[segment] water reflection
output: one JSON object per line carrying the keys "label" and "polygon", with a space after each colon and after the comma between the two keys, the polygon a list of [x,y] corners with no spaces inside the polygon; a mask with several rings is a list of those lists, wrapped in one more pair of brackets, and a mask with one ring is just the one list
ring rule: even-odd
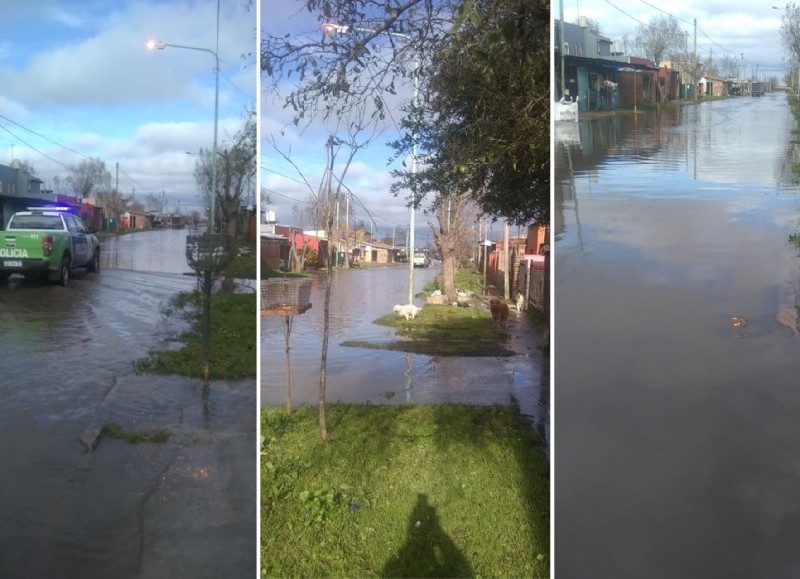
{"label": "water reflection", "polygon": [[[385,267],[379,268],[336,272],[331,300],[331,333],[328,361],[328,401],[384,403],[436,403],[445,401],[487,404],[509,404],[513,397],[519,401],[521,410],[546,432],[547,408],[541,404],[543,386],[541,381],[542,367],[549,362],[538,351],[530,349],[536,340],[525,319],[514,319],[509,322],[510,347],[519,349],[521,355],[507,358],[441,358],[391,351],[342,347],[341,342],[348,340],[387,341],[394,339],[394,329],[374,324],[373,320],[392,311],[394,304],[404,303],[407,295],[407,271],[405,267]],[[293,320],[291,351],[292,405],[316,403],[319,382],[320,354],[325,277],[320,275],[312,280],[312,309]],[[282,405],[285,388],[285,338],[279,326],[284,323],[283,318],[266,317],[262,318],[261,341],[262,345],[261,390],[263,404]],[[418,269],[415,275],[415,293],[435,277],[437,269]]]}
{"label": "water reflection", "polygon": [[[0,455],[3,467],[0,492],[0,577],[17,577],[244,576],[255,570],[255,447],[256,399],[255,382],[215,383],[204,393],[200,379],[169,376],[136,375],[133,362],[183,329],[183,322],[162,317],[162,310],[175,293],[193,289],[194,279],[180,274],[187,269],[181,232],[168,230],[104,240],[103,258],[147,270],[151,273],[110,268],[110,261],[101,264],[101,274],[76,273],[67,289],[45,282],[16,278],[0,287]],[[105,439],[94,453],[85,453],[79,440],[83,432],[112,421],[130,429],[168,429],[173,435],[171,444],[132,445]]]}
{"label": "water reflection", "polygon": [[[558,437],[556,448],[556,574],[589,578],[602,568],[605,576],[790,576],[796,568],[795,548],[781,538],[792,535],[798,516],[793,488],[800,478],[796,413],[800,406],[795,386],[798,372],[795,302],[800,271],[797,254],[786,241],[800,217],[799,190],[787,170],[796,155],[790,134],[795,125],[783,94],[758,99],[743,97],[665,111],[580,122],[580,143],[573,136],[555,142],[555,380]],[[746,333],[731,320],[747,319]]]}

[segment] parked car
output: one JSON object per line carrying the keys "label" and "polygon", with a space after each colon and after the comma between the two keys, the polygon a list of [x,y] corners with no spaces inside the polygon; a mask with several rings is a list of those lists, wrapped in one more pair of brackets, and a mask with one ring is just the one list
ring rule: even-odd
{"label": "parked car", "polygon": [[430,260],[426,254],[422,253],[415,253],[413,259],[413,267],[428,267],[430,264]]}
{"label": "parked car", "polygon": [[95,234],[87,228],[79,217],[66,211],[62,208],[52,207],[50,208],[31,208],[26,211],[18,211],[11,217],[5,230],[0,232],[0,278],[4,278],[13,273],[18,273],[26,276],[43,275],[65,287],[69,284],[70,273],[73,268],[84,267],[93,272],[99,272],[100,264],[100,244]]}

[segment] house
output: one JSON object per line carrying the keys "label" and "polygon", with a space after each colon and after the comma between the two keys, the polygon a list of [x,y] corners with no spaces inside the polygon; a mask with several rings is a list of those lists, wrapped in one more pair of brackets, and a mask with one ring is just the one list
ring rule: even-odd
{"label": "house", "polygon": [[614,110],[620,107],[634,107],[642,101],[659,102],[659,93],[663,91],[667,99],[676,98],[680,93],[679,75],[667,69],[662,70],[647,59],[625,55],[621,42],[615,42],[599,33],[587,18],[580,17],[577,25],[554,20],[555,45],[555,100],[564,99],[577,102],[580,113],[597,111]]}
{"label": "house", "polygon": [[392,263],[396,261],[397,252],[393,245],[376,241],[362,242],[356,243],[356,247],[353,251],[353,256],[359,256],[361,260],[366,263]]}
{"label": "house", "polygon": [[11,216],[17,211],[23,210],[30,206],[46,205],[56,203],[56,197],[52,192],[44,189],[42,180],[26,171],[19,160],[13,160],[10,166],[0,164],[0,228],[4,229]]}
{"label": "house", "polygon": [[[616,109],[618,105],[616,88],[618,83],[616,63],[621,64],[625,61],[621,45],[600,34],[590,24],[588,19],[580,17],[578,25],[557,20],[554,23],[556,63],[556,71],[555,96],[557,101],[563,98],[573,101],[577,100],[581,112]],[[562,61],[563,65],[564,87],[560,86]]]}
{"label": "house", "polygon": [[698,83],[698,96],[712,97],[727,96],[726,85],[726,81],[720,77],[702,76]]}
{"label": "house", "polygon": [[294,247],[298,251],[302,250],[307,252],[307,259],[311,258],[313,262],[308,265],[319,267],[323,267],[327,264],[328,248],[328,240],[318,234],[321,232],[304,232],[303,228],[275,224],[274,229],[276,234],[281,236],[288,240],[288,250],[284,257],[285,267],[291,270],[291,248]]}
{"label": "house", "polygon": [[619,98],[619,105],[625,107],[633,107],[645,101],[658,102],[658,68],[649,60],[630,56],[627,65],[618,68]]}

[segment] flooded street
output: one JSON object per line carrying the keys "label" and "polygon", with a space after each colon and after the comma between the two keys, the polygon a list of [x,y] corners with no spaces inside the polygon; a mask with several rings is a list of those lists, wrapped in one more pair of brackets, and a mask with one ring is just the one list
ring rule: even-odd
{"label": "flooded street", "polygon": [[[213,382],[207,392],[199,379],[134,374],[133,362],[181,330],[181,321],[161,314],[172,295],[196,287],[184,254],[186,230],[163,230],[103,239],[100,274],[76,270],[67,289],[42,281],[14,278],[0,285],[0,397],[0,460],[3,466],[0,488],[0,567],[1,577],[198,577],[251,576],[255,569],[256,471],[255,448],[255,382]],[[169,443],[132,445],[104,437],[94,452],[86,453],[79,440],[84,432],[113,421],[128,429],[166,429],[172,434]]]}
{"label": "flooded street", "polygon": [[[532,329],[512,313],[507,333],[507,345],[522,355],[505,358],[434,357],[393,351],[345,347],[339,345],[346,340],[389,341],[393,339],[395,328],[375,325],[374,320],[392,311],[393,305],[405,303],[407,297],[408,269],[404,265],[337,271],[335,276],[331,299],[331,328],[328,358],[327,400],[360,403],[422,403],[455,402],[481,404],[509,404],[513,395],[519,402],[521,410],[546,432],[549,387],[542,369],[548,362],[531,344],[535,342]],[[292,404],[316,404],[318,397],[325,276],[317,275],[312,279],[311,310],[294,318],[291,337]],[[261,331],[262,348],[261,385],[262,405],[282,405],[285,399],[285,342],[283,330],[284,318],[263,316]],[[438,267],[415,269],[415,294],[421,291],[424,284],[435,279]]]}
{"label": "flooded street", "polygon": [[800,531],[800,420],[799,364],[796,304],[799,278],[798,251],[787,242],[800,225],[800,191],[790,170],[799,152],[791,131],[795,125],[784,94],[769,94],[763,98],[739,97],[661,112],[601,118],[557,128],[555,144],[555,338],[555,573],[565,577],[797,577],[798,568],[796,540]]}

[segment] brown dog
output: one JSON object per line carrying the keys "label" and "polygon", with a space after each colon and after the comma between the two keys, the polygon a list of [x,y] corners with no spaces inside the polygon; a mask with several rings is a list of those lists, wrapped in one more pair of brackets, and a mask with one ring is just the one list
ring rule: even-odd
{"label": "brown dog", "polygon": [[490,301],[490,310],[494,324],[504,327],[509,315],[509,309],[508,305],[493,297]]}

